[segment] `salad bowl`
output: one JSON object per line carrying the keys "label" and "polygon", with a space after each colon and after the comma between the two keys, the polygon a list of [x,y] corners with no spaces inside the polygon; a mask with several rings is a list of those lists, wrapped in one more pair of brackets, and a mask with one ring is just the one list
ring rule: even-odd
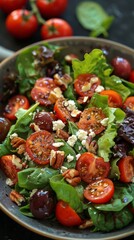
{"label": "salad bowl", "polygon": [[[18,208],[9,198],[9,194],[11,189],[6,183],[6,178],[2,171],[0,171],[0,209],[11,218],[18,223],[24,227],[40,235],[53,239],[72,240],[76,239],[81,240],[85,239],[86,240],[99,240],[103,239],[104,240],[121,239],[130,236],[134,234],[134,222],[132,222],[125,227],[121,229],[116,230],[109,232],[93,232],[88,229],[81,229],[74,227],[68,228],[70,227],[65,227],[60,225],[57,221],[49,219],[45,220],[38,220],[26,216],[21,213]],[[46,42],[56,46],[60,46],[65,48],[62,52],[63,55],[72,54],[77,55],[80,59],[84,59],[83,58],[84,53],[87,53],[96,48],[98,49],[102,49],[106,56],[108,57],[109,61],[114,57],[118,56],[123,57],[129,60],[132,66],[134,66],[134,50],[128,47],[116,42],[111,41],[98,38],[98,39],[94,38],[84,37],[71,37],[67,38],[54,39]],[[44,44],[44,41],[38,42],[27,47],[15,53],[11,56],[7,58],[0,63],[0,96],[3,97],[3,89],[5,78],[8,72],[15,69],[15,64],[17,56],[23,51],[30,47],[37,46]],[[2,108],[0,110],[2,113]]]}

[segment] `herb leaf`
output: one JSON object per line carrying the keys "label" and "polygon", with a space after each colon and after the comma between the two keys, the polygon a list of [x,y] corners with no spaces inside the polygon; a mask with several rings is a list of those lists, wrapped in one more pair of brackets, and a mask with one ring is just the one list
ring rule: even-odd
{"label": "herb leaf", "polygon": [[78,20],[83,27],[88,30],[91,30],[90,36],[95,37],[100,36],[98,35],[102,34],[106,37],[108,36],[108,32],[107,31],[110,27],[114,19],[114,17],[113,16],[109,16],[101,6],[97,3],[90,1],[84,1],[77,5],[76,11],[76,15]]}

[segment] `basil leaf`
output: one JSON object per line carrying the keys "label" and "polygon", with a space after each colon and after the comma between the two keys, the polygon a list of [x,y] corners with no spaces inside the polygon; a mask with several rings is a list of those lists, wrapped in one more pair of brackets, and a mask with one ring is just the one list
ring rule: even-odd
{"label": "basil leaf", "polygon": [[50,179],[50,185],[51,187],[55,192],[58,200],[62,200],[68,203],[75,211],[80,213],[81,212],[83,211],[83,204],[79,197],[79,196],[75,188],[69,184],[66,183],[63,178],[62,175],[56,175]]}
{"label": "basil leaf", "polygon": [[18,186],[22,188],[29,189],[27,190],[39,189],[43,188],[48,185],[49,181],[49,177],[50,178],[55,175],[58,174],[58,170],[52,169],[45,167],[47,168],[28,168],[23,170],[19,172],[18,173]]}
{"label": "basil leaf", "polygon": [[101,6],[97,3],[90,1],[84,1],[77,5],[76,11],[76,15],[78,20],[83,27],[88,30],[92,30],[92,33],[91,31],[90,36],[96,37],[103,33],[104,36],[108,36],[108,32],[107,31],[110,27],[114,19],[114,17],[113,16],[109,16]]}

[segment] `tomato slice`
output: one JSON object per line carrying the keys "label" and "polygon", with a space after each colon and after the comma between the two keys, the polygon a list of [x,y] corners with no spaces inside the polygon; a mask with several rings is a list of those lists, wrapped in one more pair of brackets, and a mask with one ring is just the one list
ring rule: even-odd
{"label": "tomato slice", "polygon": [[120,181],[128,183],[131,182],[133,182],[134,176],[134,157],[130,156],[126,156],[122,158],[118,161],[118,165],[120,173]]}
{"label": "tomato slice", "polygon": [[71,113],[67,108],[64,103],[65,101],[65,99],[64,98],[61,98],[57,99],[57,100],[54,106],[54,111],[57,119],[59,119],[66,123],[68,120],[69,122],[69,120],[74,122],[75,120],[76,122],[76,118],[71,116]]}
{"label": "tomato slice", "polygon": [[88,131],[92,130],[95,134],[98,134],[102,132],[105,128],[104,124],[103,126],[101,122],[105,117],[106,117],[102,110],[100,108],[92,107],[90,108],[84,109],[84,110],[81,115],[79,122],[78,121],[77,126],[81,129]]}
{"label": "tomato slice", "polygon": [[128,108],[127,107],[133,110],[134,110],[134,96],[131,96],[129,97],[124,101],[123,106],[124,108]]}
{"label": "tomato slice", "polygon": [[94,74],[87,73],[85,74],[81,74],[75,79],[74,84],[75,91],[76,91],[78,95],[83,96],[93,97],[92,96],[93,94],[98,85],[100,85],[101,82],[99,78]]}
{"label": "tomato slice", "polygon": [[68,203],[65,202],[61,200],[59,201],[58,202],[56,206],[56,210],[55,215],[56,213],[56,219],[63,225],[68,227],[77,226],[81,224],[82,222],[81,218],[79,216],[74,209],[71,208]]}
{"label": "tomato slice", "polygon": [[76,164],[76,168],[79,172],[81,179],[87,183],[89,183],[97,179],[102,178],[106,178],[108,176],[110,169],[110,163],[108,162],[104,162],[104,159],[100,157],[98,157],[93,154],[89,152],[82,153],[78,160]]}
{"label": "tomato slice", "polygon": [[21,95],[17,95],[13,96],[13,97],[9,99],[9,101],[4,110],[4,114],[3,115],[7,118],[11,120],[15,120],[16,118],[15,113],[16,115],[16,112],[20,109],[18,108],[28,109],[30,106],[28,99],[25,96]]}
{"label": "tomato slice", "polygon": [[17,174],[19,170],[13,163],[12,158],[13,160],[13,155],[4,155],[6,156],[2,156],[0,159],[0,167],[7,177],[10,178],[14,185],[15,184],[16,184],[18,180]]}
{"label": "tomato slice", "polygon": [[113,182],[109,179],[108,178],[104,178],[104,179],[97,180],[89,184],[84,191],[84,196],[88,201],[99,204],[106,203],[113,197],[114,193],[114,186]]}
{"label": "tomato slice", "polygon": [[41,78],[37,80],[36,81],[36,82],[32,90],[31,91],[31,96],[34,101],[38,101],[41,105],[43,105],[47,106],[53,104],[52,100],[48,97],[50,97],[51,90],[52,92],[57,86],[53,80],[52,78],[44,77],[45,78]]}
{"label": "tomato slice", "polygon": [[53,135],[49,132],[45,130],[41,130],[43,131],[38,131],[33,133],[27,138],[26,143],[26,151],[31,159],[36,163],[40,165],[45,165],[49,163],[50,159],[50,153],[52,149],[56,150],[56,148],[52,145],[54,141]]}
{"label": "tomato slice", "polygon": [[118,107],[122,107],[122,96],[121,98],[120,94],[113,90],[103,90],[104,91],[100,92],[101,95],[105,95],[108,96],[108,105],[111,107],[116,107],[114,108]]}
{"label": "tomato slice", "polygon": [[132,70],[131,71],[129,77],[129,81],[133,83],[134,83],[134,69]]}

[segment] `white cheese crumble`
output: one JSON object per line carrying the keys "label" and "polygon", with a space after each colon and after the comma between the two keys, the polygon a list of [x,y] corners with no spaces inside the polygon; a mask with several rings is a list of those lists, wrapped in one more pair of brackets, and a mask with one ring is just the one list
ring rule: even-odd
{"label": "white cheese crumble", "polygon": [[83,130],[84,129],[79,129],[76,134],[76,135],[80,141],[88,139],[87,138],[87,133],[88,135],[87,131]]}
{"label": "white cheese crumble", "polygon": [[63,166],[61,166],[60,172],[63,173],[68,169],[67,167]]}
{"label": "white cheese crumble", "polygon": [[73,157],[70,153],[67,157],[67,162],[70,162],[74,160],[74,155]]}
{"label": "white cheese crumble", "polygon": [[76,110],[76,105],[74,101],[72,100],[65,100],[64,103],[63,103],[66,108],[67,106],[68,111],[70,111],[70,112],[74,110],[75,108]]}
{"label": "white cheese crumble", "polygon": [[18,134],[16,133],[14,133],[10,135],[10,139],[13,139],[14,137],[18,137]]}
{"label": "white cheese crumble", "polygon": [[15,165],[17,169],[22,169],[22,164],[20,158],[16,157],[18,156],[13,155],[12,157],[12,161],[13,165]]}
{"label": "white cheese crumble", "polygon": [[67,141],[67,142],[72,148],[74,146],[77,140],[77,137],[74,135],[73,135],[69,137]]}
{"label": "white cheese crumble", "polygon": [[55,148],[56,147],[64,146],[64,143],[62,142],[56,142],[52,144]]}
{"label": "white cheese crumble", "polygon": [[108,122],[109,118],[105,118],[100,121],[100,122],[103,126],[107,126],[108,124]]}
{"label": "white cheese crumble", "polygon": [[95,134],[92,130],[91,128],[89,131],[89,136],[94,137],[95,137]]}
{"label": "white cheese crumble", "polygon": [[56,120],[58,121],[54,121],[52,122],[53,126],[53,131],[55,131],[59,129],[63,129],[65,126],[65,124],[61,121],[63,120]]}
{"label": "white cheese crumble", "polygon": [[100,92],[104,90],[104,87],[100,85],[99,84],[95,90],[95,92],[99,93]]}
{"label": "white cheese crumble", "polygon": [[80,153],[76,155],[76,160],[78,160],[81,155]]}
{"label": "white cheese crumble", "polygon": [[11,186],[15,185],[14,184],[13,181],[9,178],[7,178],[6,181],[6,185]]}

